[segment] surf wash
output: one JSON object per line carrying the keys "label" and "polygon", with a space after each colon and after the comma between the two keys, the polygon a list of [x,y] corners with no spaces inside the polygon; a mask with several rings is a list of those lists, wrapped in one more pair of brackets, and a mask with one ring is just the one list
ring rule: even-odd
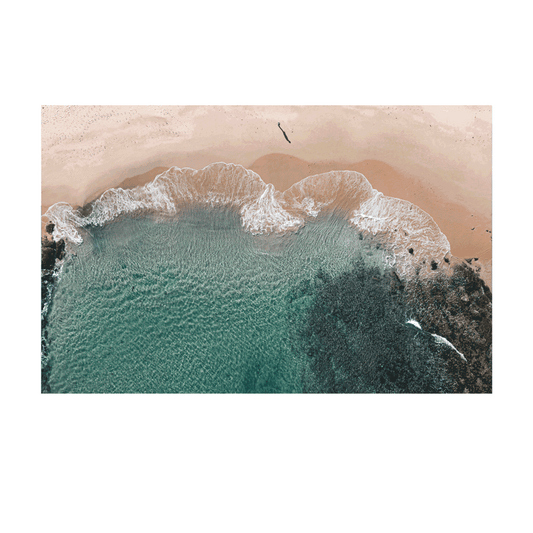
{"label": "surf wash", "polygon": [[[45,216],[55,224],[53,238],[79,244],[84,241],[77,229],[92,226],[102,226],[122,214],[133,213],[164,213],[179,217],[180,207],[193,204],[239,208],[243,228],[254,234],[291,231],[300,227],[326,209],[342,209],[347,213],[351,224],[360,232],[380,237],[389,249],[390,255],[401,272],[409,270],[416,264],[428,258],[440,263],[450,251],[449,242],[430,215],[409,202],[385,196],[374,189],[363,175],[354,171],[334,171],[305,178],[282,193],[275,190],[272,184],[267,184],[254,172],[236,164],[214,163],[200,170],[174,167],[157,176],[151,183],[131,189],[109,189],[90,205],[91,211],[86,217],[78,210],[63,202],[51,206]],[[418,254],[410,254],[408,249],[416,249]]]}

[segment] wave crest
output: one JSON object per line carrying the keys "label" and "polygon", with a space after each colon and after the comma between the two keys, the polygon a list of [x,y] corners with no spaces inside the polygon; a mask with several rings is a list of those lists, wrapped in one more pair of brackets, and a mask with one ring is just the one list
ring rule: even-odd
{"label": "wave crest", "polygon": [[277,192],[272,184],[266,185],[258,174],[237,164],[215,163],[200,170],[173,167],[159,175],[151,183],[131,189],[109,189],[90,205],[91,211],[86,215],[63,202],[52,205],[44,215],[55,224],[53,237],[78,244],[83,241],[77,229],[82,227],[103,225],[122,214],[139,211],[162,212],[178,215],[181,207],[191,203],[234,207],[239,209],[243,227],[253,233],[283,232],[301,227],[309,217],[316,217],[324,209],[337,209],[347,214],[350,222],[358,231],[380,237],[388,246],[387,262],[405,273],[426,257],[439,261],[450,252],[450,244],[430,215],[411,203],[400,199],[387,197],[375,190],[362,174],[352,171],[335,171],[308,177],[293,185],[283,193]]}
{"label": "wave crest", "polygon": [[407,265],[413,265],[426,257],[439,261],[450,252],[450,244],[431,216],[421,209],[407,201],[386,196],[374,190],[374,195],[363,203],[354,211],[350,221],[359,231],[383,237],[389,244],[394,257],[390,264]]}
{"label": "wave crest", "polygon": [[259,198],[251,203],[244,205],[241,211],[242,223],[245,228],[255,234],[265,232],[282,232],[300,227],[304,222],[303,218],[296,217],[289,214],[280,204],[278,199],[281,195],[275,190],[273,185],[269,184]]}

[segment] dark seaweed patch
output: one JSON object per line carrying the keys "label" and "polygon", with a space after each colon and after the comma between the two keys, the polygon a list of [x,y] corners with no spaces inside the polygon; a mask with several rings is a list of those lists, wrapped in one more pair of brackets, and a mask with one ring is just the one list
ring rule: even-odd
{"label": "dark seaweed patch", "polygon": [[291,142],[288,137],[284,130],[281,127],[280,122],[278,122],[278,126],[282,132],[284,136],[288,143],[292,143]]}
{"label": "dark seaweed patch", "polygon": [[[379,269],[358,264],[353,270],[334,278],[320,270],[314,279],[306,281],[292,291],[291,303],[307,300],[308,308],[302,323],[297,325],[298,345],[305,355],[306,368],[302,377],[305,392],[425,393],[442,392],[492,392],[491,335],[491,294],[488,288],[477,274],[465,265],[456,267],[451,276],[440,274],[429,280],[418,277],[406,286],[394,271],[382,273]],[[468,357],[466,364],[451,347],[436,342],[432,333],[445,337]],[[410,318],[417,318],[423,331],[405,322]]]}
{"label": "dark seaweed patch", "polygon": [[371,393],[430,392],[452,392],[454,388],[453,378],[446,371],[446,361],[439,350],[434,350],[429,336],[405,324],[408,311],[402,296],[404,287],[398,276],[391,272],[382,273],[378,268],[359,267],[334,279],[320,271],[315,280],[300,289],[301,294],[309,293],[309,287],[315,287],[313,299],[299,332],[299,340],[308,362],[303,378],[305,392]]}

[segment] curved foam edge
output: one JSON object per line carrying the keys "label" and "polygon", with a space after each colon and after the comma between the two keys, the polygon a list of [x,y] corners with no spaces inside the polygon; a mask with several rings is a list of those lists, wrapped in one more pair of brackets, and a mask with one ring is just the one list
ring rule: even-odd
{"label": "curved foam edge", "polygon": [[390,257],[389,264],[398,268],[401,272],[416,266],[421,259],[426,258],[440,262],[450,251],[450,245],[448,240],[430,215],[415,205],[407,201],[386,196],[376,191],[371,198],[365,201],[354,211],[350,221],[359,231],[370,233],[375,236],[379,235],[385,237],[391,246],[390,251],[394,254]]}
{"label": "curved foam edge", "polygon": [[[378,236],[388,246],[384,258],[388,264],[397,268],[401,274],[406,274],[426,259],[441,261],[450,251],[449,242],[430,215],[415,205],[400,199],[388,197],[373,189],[364,175],[353,171],[334,171],[305,178],[283,193],[277,192],[272,184],[265,184],[258,174],[239,165],[219,162],[211,164],[200,170],[173,167],[159,175],[150,183],[131,189],[113,188],[106,191],[96,200],[90,204],[92,209],[86,216],[65,202],[56,203],[43,215],[56,225],[52,237],[56,240],[62,239],[80,245],[83,241],[78,229],[89,226],[101,226],[123,214],[137,212],[162,212],[178,216],[181,207],[192,204],[218,205],[238,208],[244,228],[254,234],[291,231],[303,226],[308,218],[316,217],[324,209],[340,208],[348,213],[350,223],[360,232]],[[409,248],[416,250],[411,255]]]}
{"label": "curved foam edge", "polygon": [[[449,341],[445,338],[439,335],[435,334],[431,334],[437,344],[443,344],[455,351],[459,355],[461,359],[467,362],[467,360],[464,354],[458,351],[456,347]],[[414,319],[409,319],[405,323],[412,325],[418,329],[418,330],[423,331],[421,326],[419,322]]]}
{"label": "curved foam edge", "polygon": [[282,232],[297,228],[304,224],[304,219],[290,215],[280,204],[279,200],[276,197],[276,192],[273,185],[269,184],[259,198],[249,204],[245,204],[241,210],[241,218],[243,227],[255,234],[266,232]]}

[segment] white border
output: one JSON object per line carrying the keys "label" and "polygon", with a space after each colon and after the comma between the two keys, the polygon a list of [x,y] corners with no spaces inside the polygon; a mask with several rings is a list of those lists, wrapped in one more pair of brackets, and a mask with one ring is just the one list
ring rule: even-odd
{"label": "white border", "polygon": [[[23,416],[131,415],[162,416],[288,415],[341,416],[363,415],[424,416],[512,416],[514,412],[514,88],[510,85],[196,85],[21,85],[19,89],[20,259],[19,414]],[[406,394],[384,395],[317,395],[149,394],[40,394],[40,305],[41,105],[153,105],[157,104],[174,105],[493,105],[493,320],[493,393],[474,395],[416,395]]]}

